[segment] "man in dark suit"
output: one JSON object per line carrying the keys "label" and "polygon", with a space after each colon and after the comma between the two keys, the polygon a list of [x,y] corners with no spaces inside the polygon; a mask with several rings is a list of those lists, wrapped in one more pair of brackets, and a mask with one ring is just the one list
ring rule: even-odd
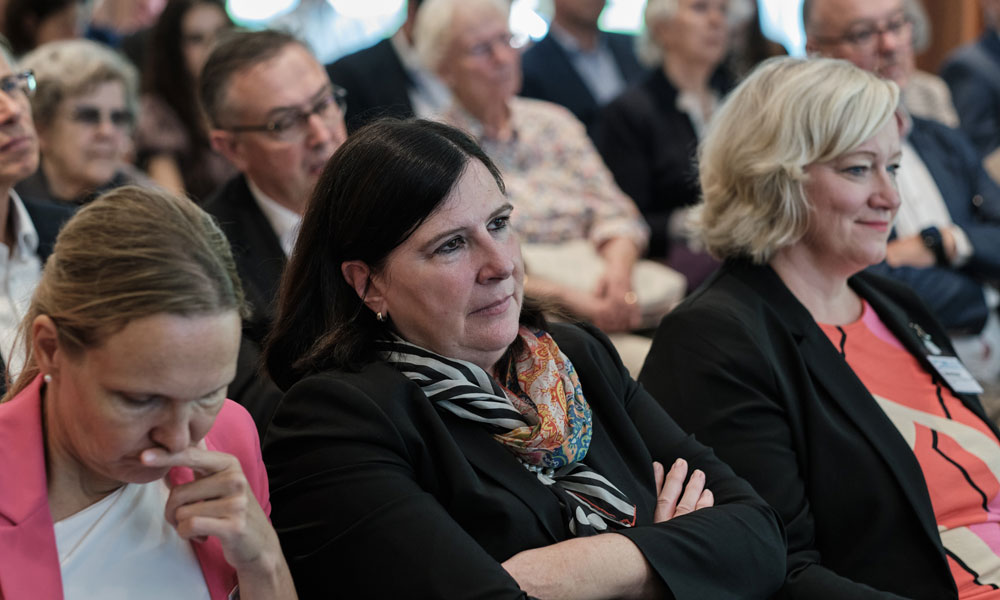
{"label": "man in dark suit", "polygon": [[[1000,281],[1000,188],[983,170],[979,156],[964,133],[926,120],[904,116],[903,157],[897,180],[903,202],[894,226],[894,238],[889,242],[887,260],[871,269],[909,284],[948,329],[960,356],[973,373],[988,382],[1000,379],[1000,334],[990,282]],[[910,76],[908,53],[912,52],[912,23],[907,16],[903,0],[806,0],[803,7],[808,51],[846,60],[894,81],[904,90]]]}
{"label": "man in dark suit", "polygon": [[351,132],[371,120],[384,116],[403,118],[414,116],[431,116],[446,108],[450,100],[450,94],[446,87],[418,63],[413,52],[413,28],[417,12],[422,0],[408,0],[406,20],[394,35],[370,47],[342,58],[326,67],[330,80],[348,90],[346,121]]}
{"label": "man in dark suit", "polygon": [[234,33],[218,45],[207,60],[201,79],[200,98],[211,123],[210,135],[213,146],[241,172],[205,203],[205,209],[216,217],[232,245],[237,267],[253,313],[248,321],[250,336],[259,341],[272,317],[279,279],[294,242],[303,212],[325,163],[346,137],[343,116],[337,102],[337,92],[325,72],[306,47],[288,34],[272,31]]}
{"label": "man in dark suit", "polygon": [[941,75],[949,85],[954,103],[961,122],[961,126],[976,146],[981,156],[986,157],[1000,148],[1000,0],[980,0],[987,29],[977,42],[961,47],[952,54],[942,68]]}
{"label": "man in dark suit", "polygon": [[245,322],[236,378],[229,388],[229,397],[244,405],[252,415],[262,438],[281,394],[271,381],[257,372],[259,346],[273,319],[279,282],[287,257],[293,248],[302,215],[324,165],[347,136],[341,108],[342,90],[332,85],[325,71],[304,45],[290,35],[274,31],[235,32],[219,43],[208,59],[201,75],[200,99],[211,124],[210,136],[213,146],[241,172],[207,201],[204,208],[216,218],[229,240],[251,314]]}
{"label": "man in dark suit", "polygon": [[553,102],[563,105],[585,124],[589,134],[593,135],[600,108],[617,96],[628,84],[637,81],[643,70],[636,59],[633,36],[601,32],[598,27],[598,19],[605,5],[605,0],[554,0],[554,14],[549,33],[540,41],[526,51],[522,59],[523,81],[521,95]]}

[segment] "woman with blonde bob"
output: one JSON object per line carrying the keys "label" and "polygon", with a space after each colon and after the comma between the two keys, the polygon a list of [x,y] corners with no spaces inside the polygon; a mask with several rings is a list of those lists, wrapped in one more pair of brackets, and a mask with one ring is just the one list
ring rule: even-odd
{"label": "woman with blonde bob", "polygon": [[237,367],[243,297],[228,244],[213,220],[189,200],[127,186],[101,197],[80,211],[60,232],[21,329],[28,362],[0,406],[0,600],[179,598],[205,600],[295,598],[295,591],[275,533],[268,521],[268,485],[253,421],[242,407],[224,398]]}
{"label": "woman with blonde bob", "polygon": [[900,204],[895,178],[900,152],[897,86],[839,60],[782,58],[765,61],[733,93],[714,118],[701,149],[701,183],[705,194],[695,223],[708,249],[724,263],[719,272],[661,323],[640,379],[682,426],[710,446],[782,514],[789,538],[784,598],[993,598],[1000,561],[993,542],[999,517],[1000,432],[986,417],[976,395],[978,387],[957,359],[945,332],[908,287],[863,271],[884,258],[893,219]]}

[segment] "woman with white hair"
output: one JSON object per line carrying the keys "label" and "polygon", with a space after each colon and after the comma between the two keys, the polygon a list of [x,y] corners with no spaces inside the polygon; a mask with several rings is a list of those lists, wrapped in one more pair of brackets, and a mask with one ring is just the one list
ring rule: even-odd
{"label": "woman with white hair", "polygon": [[664,319],[639,379],[679,423],[713,449],[781,513],[789,537],[784,598],[938,599],[996,597],[1000,559],[995,542],[1000,518],[1000,430],[987,418],[975,393],[981,390],[956,357],[946,332],[908,286],[863,271],[883,258],[900,199],[895,181],[900,155],[899,90],[895,84],[840,60],[769,59],[736,89],[713,118],[701,150],[701,180],[705,199],[697,209],[697,228],[708,249],[725,263],[703,288]]}
{"label": "woman with white hair", "polygon": [[697,202],[700,194],[695,158],[698,142],[721,97],[730,88],[730,78],[721,66],[727,51],[727,18],[728,0],[649,0],[645,10],[646,29],[641,40],[640,57],[653,68],[643,81],[630,88],[605,108],[595,138],[599,151],[621,187],[638,205],[651,229],[650,256],[670,258],[670,264],[688,276],[689,284],[696,285],[715,264],[687,250],[682,209]]}
{"label": "woman with white hair", "polygon": [[31,99],[32,111],[40,142],[40,167],[36,173],[16,186],[17,192],[25,199],[41,203],[76,205],[90,201],[102,192],[129,184],[151,186],[152,182],[127,161],[133,147],[131,139],[137,103],[137,76],[135,68],[117,53],[98,43],[82,39],[48,42],[24,56],[20,65],[34,71],[37,89]]}
{"label": "woman with white hair", "polygon": [[[638,327],[642,323],[643,289],[635,289],[634,267],[647,246],[648,231],[634,203],[619,189],[588,138],[582,124],[565,109],[554,104],[515,96],[521,85],[520,56],[512,46],[508,23],[509,5],[503,0],[427,0],[421,7],[415,26],[416,51],[426,66],[451,88],[455,102],[441,120],[472,133],[503,172],[509,197],[516,208],[512,222],[524,242],[529,278],[526,291],[532,296],[545,298],[609,332],[624,332]],[[658,273],[648,277],[666,281],[665,306],[668,310],[679,298],[685,284],[675,272]],[[653,323],[665,313],[654,303]],[[540,271],[546,265],[556,265],[555,272]],[[555,279],[561,273],[569,276],[562,281]]]}

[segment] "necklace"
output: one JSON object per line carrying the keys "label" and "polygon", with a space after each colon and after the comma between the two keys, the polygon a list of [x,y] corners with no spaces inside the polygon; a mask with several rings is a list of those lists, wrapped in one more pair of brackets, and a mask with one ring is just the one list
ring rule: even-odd
{"label": "necklace", "polygon": [[549,467],[544,467],[540,465],[536,465],[530,464],[520,458],[518,458],[522,465],[530,472],[537,474],[541,474],[547,477],[552,478],[556,469]]}
{"label": "necklace", "polygon": [[[107,497],[101,501],[108,503],[99,517],[91,524],[70,549],[64,554],[60,556],[60,566],[63,567],[70,559],[83,543],[107,515],[111,509],[119,500],[128,484],[120,487]],[[66,519],[70,519],[77,515],[72,515]]]}

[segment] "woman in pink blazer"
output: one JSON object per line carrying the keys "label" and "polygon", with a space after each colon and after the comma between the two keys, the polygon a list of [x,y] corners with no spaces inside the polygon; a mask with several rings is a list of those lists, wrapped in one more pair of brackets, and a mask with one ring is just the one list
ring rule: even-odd
{"label": "woman in pink blazer", "polygon": [[183,598],[212,599],[296,598],[276,535],[269,523],[268,487],[254,424],[244,409],[224,397],[235,372],[241,327],[242,293],[227,242],[212,220],[189,200],[137,188],[120,188],[81,210],[61,231],[22,326],[23,355],[5,356],[8,366],[24,365],[0,407],[0,600],[73,600],[83,598]]}

